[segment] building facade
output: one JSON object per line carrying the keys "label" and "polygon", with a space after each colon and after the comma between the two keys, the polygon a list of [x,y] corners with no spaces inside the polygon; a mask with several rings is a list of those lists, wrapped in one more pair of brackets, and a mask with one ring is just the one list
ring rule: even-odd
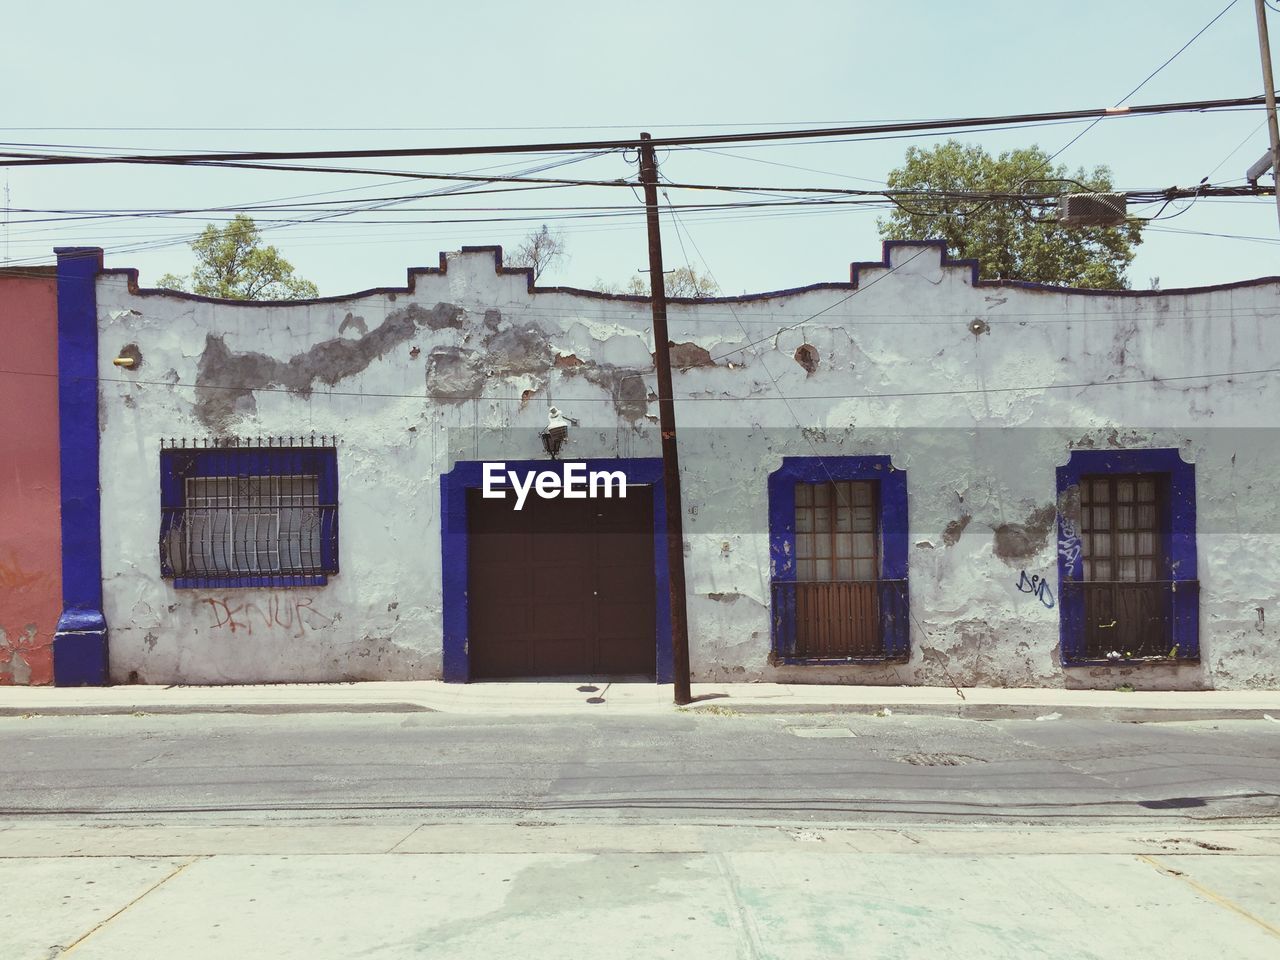
{"label": "building facade", "polygon": [[[853,265],[850,280],[750,296],[670,303],[692,669],[694,680],[1199,689],[1277,686],[1276,607],[1279,584],[1280,447],[1271,441],[1278,395],[1280,279],[1190,290],[1102,292],[978,281],[974,263],[949,260],[939,243],[889,243],[881,261]],[[529,271],[503,268],[499,248],[466,248],[409,273],[407,285],[300,303],[234,303],[142,288],[132,270],[104,270],[94,249],[60,252],[60,323],[96,376],[61,382],[63,455],[78,467],[62,497],[86,509],[76,548],[59,636],[68,682],[192,683],[566,676],[671,677],[666,526],[648,300],[534,285]],[[554,461],[546,431],[553,406],[568,434]]]}

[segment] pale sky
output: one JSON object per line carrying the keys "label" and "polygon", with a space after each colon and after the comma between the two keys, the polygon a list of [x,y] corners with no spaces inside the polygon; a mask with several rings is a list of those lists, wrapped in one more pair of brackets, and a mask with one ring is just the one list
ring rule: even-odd
{"label": "pale sky", "polygon": [[[691,1],[650,5],[573,2],[454,4],[368,0],[362,3],[225,0],[218,4],[61,2],[7,8],[2,141],[53,150],[72,145],[120,152],[362,148],[565,141],[650,133],[665,135],[1092,108],[1113,105],[1221,11],[1228,0],[1176,0],[1158,5],[1108,2],[793,2],[786,5]],[[438,252],[470,244],[513,244],[544,221],[564,232],[571,258],[542,282],[587,287],[599,278],[621,284],[646,264],[644,221],[638,213],[585,219],[542,207],[639,205],[629,190],[574,188],[418,200],[388,213],[361,211],[321,222],[276,227],[265,234],[325,296],[403,282],[407,267],[437,264]],[[848,263],[880,257],[875,207],[688,212],[679,237],[668,218],[663,231],[668,269],[689,262],[716,277],[725,293],[756,292],[848,278]],[[12,209],[186,208],[277,201],[287,198],[368,200],[438,189],[439,184],[377,176],[141,167],[13,169],[7,177]],[[1268,149],[1263,110],[1105,120],[1060,157],[1072,167],[1107,164],[1120,189],[1242,182],[1245,169]],[[1147,233],[1129,275],[1136,289],[1158,276],[1164,289],[1280,274],[1276,202],[1267,198],[1171,205]],[[772,186],[876,186],[911,145],[928,146],[945,136],[662,152],[661,173],[672,181]],[[0,225],[0,260],[50,263],[55,245],[102,245],[110,267],[138,267],[143,285],[190,268],[188,241],[212,216],[139,218]],[[1241,1],[1128,102],[1142,104],[1258,95],[1262,84],[1253,2]],[[368,169],[453,173],[487,167],[514,174],[558,159],[535,155],[363,162]],[[1052,154],[1085,126],[1072,124],[957,136],[995,151],[1036,143]],[[635,176],[633,158],[615,153],[562,166],[546,175],[602,179]],[[706,202],[708,195],[671,191],[674,203]],[[505,222],[415,223],[456,218],[502,218]],[[1280,46],[1280,13],[1273,13],[1272,33]],[[45,215],[11,212],[11,222]]]}

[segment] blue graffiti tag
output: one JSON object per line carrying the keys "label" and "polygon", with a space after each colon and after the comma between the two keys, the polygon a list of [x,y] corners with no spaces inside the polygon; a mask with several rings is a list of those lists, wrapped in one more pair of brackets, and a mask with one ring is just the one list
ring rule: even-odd
{"label": "blue graffiti tag", "polygon": [[1055,605],[1055,599],[1047,581],[1043,579],[1038,575],[1028,575],[1024,569],[1021,573],[1016,587],[1020,592],[1035,595],[1046,608],[1052,609]]}

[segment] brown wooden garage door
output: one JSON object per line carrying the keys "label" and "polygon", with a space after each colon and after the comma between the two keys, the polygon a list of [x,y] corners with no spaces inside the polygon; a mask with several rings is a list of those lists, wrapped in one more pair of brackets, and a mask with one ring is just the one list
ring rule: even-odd
{"label": "brown wooden garage door", "polygon": [[469,543],[468,646],[471,678],[504,678],[655,675],[655,583],[653,559],[652,487],[628,486],[626,498],[543,499],[530,495],[521,511],[512,510],[513,499],[484,499],[479,490],[468,490]]}

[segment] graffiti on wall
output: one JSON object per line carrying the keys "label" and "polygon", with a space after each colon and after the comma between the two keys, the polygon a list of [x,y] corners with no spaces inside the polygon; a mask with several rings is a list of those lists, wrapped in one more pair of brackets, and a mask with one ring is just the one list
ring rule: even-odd
{"label": "graffiti on wall", "polygon": [[288,594],[272,594],[263,602],[243,601],[230,597],[203,597],[199,602],[206,605],[211,615],[211,628],[253,636],[256,627],[259,631],[280,631],[295,637],[303,637],[308,630],[320,630],[332,625],[336,620],[315,609],[312,597],[299,597]]}
{"label": "graffiti on wall", "polygon": [[1061,536],[1059,544],[1059,552],[1063,559],[1068,570],[1073,570],[1081,556],[1082,548],[1078,530],[1074,521],[1070,517],[1061,516]]}
{"label": "graffiti on wall", "polygon": [[1048,582],[1037,574],[1029,575],[1022,569],[1016,586],[1020,592],[1035,596],[1046,608],[1051,609],[1055,606],[1055,598]]}

